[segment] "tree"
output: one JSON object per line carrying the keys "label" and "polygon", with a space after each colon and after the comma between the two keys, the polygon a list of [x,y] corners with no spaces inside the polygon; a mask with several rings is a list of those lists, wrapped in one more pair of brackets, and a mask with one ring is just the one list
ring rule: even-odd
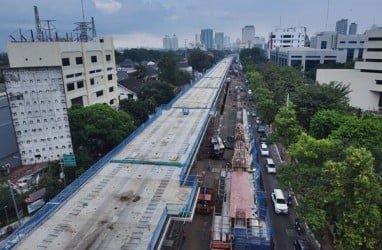
{"label": "tree", "polygon": [[265,52],[265,51],[255,47],[255,48],[248,49],[244,49],[240,50],[240,58],[244,65],[251,64],[257,64],[262,63],[266,61]]}
{"label": "tree", "polygon": [[147,75],[147,71],[144,65],[140,64],[139,64],[135,66],[136,74],[136,78],[139,79],[145,79]]}
{"label": "tree", "polygon": [[143,84],[143,86],[138,95],[138,99],[143,100],[150,99],[155,100],[156,107],[162,104],[166,104],[170,101],[175,97],[173,86],[167,83],[158,81],[147,81],[149,82]]}
{"label": "tree", "polygon": [[346,116],[335,110],[320,110],[314,114],[310,121],[309,134],[318,139],[320,139],[328,137],[332,132],[333,131],[339,128],[345,121],[349,116]]}
{"label": "tree", "polygon": [[90,154],[90,156],[93,160],[97,160],[116,146],[135,129],[135,127],[130,116],[124,112],[115,110],[108,105],[100,104],[95,104],[87,107],[74,106],[69,109],[70,130],[71,130],[73,144],[75,153],[82,150],[82,152],[84,147]]}
{"label": "tree", "polygon": [[381,165],[382,161],[382,121],[380,117],[374,115],[370,115],[359,118],[354,116],[349,118],[345,120],[337,130],[333,131],[331,136],[336,139],[341,140],[343,144],[348,146],[363,147],[369,150],[373,155],[375,159],[375,169],[377,173],[381,173],[382,171]]}
{"label": "tree", "polygon": [[323,172],[326,177],[324,184],[326,196],[325,201],[329,215],[333,220],[336,227],[337,245],[339,249],[377,249],[381,244],[382,234],[380,229],[382,225],[382,212],[381,208],[382,200],[382,187],[375,174],[373,168],[373,156],[364,148],[358,148],[350,147],[345,152],[345,159],[342,161],[330,161],[326,163]]}
{"label": "tree", "polygon": [[152,110],[150,110],[150,105],[149,101],[150,99],[143,100],[137,99],[139,100],[130,99],[126,100],[121,100],[119,104],[120,104],[120,110],[122,110],[126,112],[133,117],[134,125],[138,126],[140,125],[148,119],[150,113],[152,113]]}
{"label": "tree", "polygon": [[175,86],[180,86],[185,84],[189,82],[191,78],[191,76],[186,72],[179,69],[178,70],[177,64],[179,60],[179,56],[170,50],[169,52],[164,53],[158,63],[159,71],[159,79],[162,81],[167,82]]}
{"label": "tree", "polygon": [[254,70],[252,71],[247,72],[247,77],[249,85],[251,89],[255,89],[264,86],[264,84],[262,76],[260,73]]}
{"label": "tree", "polygon": [[274,120],[275,116],[277,112],[277,107],[273,100],[271,99],[266,99],[259,101],[258,99],[257,101],[256,108],[263,122],[267,124],[271,124]]}
{"label": "tree", "polygon": [[302,85],[296,88],[294,92],[291,93],[291,98],[292,102],[296,105],[296,112],[299,123],[305,130],[309,129],[310,120],[314,114],[320,110],[327,109],[331,109],[336,110],[340,112],[345,112],[349,110],[348,97],[346,96],[350,93],[349,87],[336,82],[331,82],[330,84],[314,85]]}
{"label": "tree", "polygon": [[278,111],[275,117],[274,124],[274,131],[272,134],[272,138],[281,143],[287,148],[293,143],[295,143],[301,133],[301,128],[298,124],[296,119],[296,115],[292,103],[287,106],[281,107]]}
{"label": "tree", "polygon": [[213,62],[214,61],[212,56],[208,53],[203,51],[198,48],[198,49],[191,50],[191,51],[188,57],[188,62],[193,68],[193,70],[195,70],[199,72],[203,72],[212,66]]}

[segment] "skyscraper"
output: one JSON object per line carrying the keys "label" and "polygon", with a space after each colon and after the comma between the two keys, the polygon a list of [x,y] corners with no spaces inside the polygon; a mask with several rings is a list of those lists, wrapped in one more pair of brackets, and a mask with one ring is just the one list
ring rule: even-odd
{"label": "skyscraper", "polygon": [[216,32],[215,35],[215,41],[216,49],[218,50],[222,50],[224,47],[224,33],[222,32]]}
{"label": "skyscraper", "polygon": [[349,35],[352,35],[357,33],[357,24],[353,22],[352,22],[349,27]]}
{"label": "skyscraper", "polygon": [[349,19],[341,19],[336,22],[336,29],[335,31],[339,34],[347,35],[345,34],[347,34],[348,20]]}
{"label": "skyscraper", "polygon": [[201,32],[201,38],[200,36],[201,42],[207,50],[213,48],[213,30],[211,29],[202,29]]}
{"label": "skyscraper", "polygon": [[252,48],[254,45],[255,33],[255,29],[254,25],[247,25],[242,28],[242,43],[244,44],[245,48]]}

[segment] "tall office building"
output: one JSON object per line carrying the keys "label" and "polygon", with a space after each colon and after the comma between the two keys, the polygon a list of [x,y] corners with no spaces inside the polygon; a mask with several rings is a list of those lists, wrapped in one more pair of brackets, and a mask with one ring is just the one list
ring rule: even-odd
{"label": "tall office building", "polygon": [[178,50],[178,39],[176,35],[174,33],[173,36],[171,39],[171,49],[174,50]]}
{"label": "tall office building", "polygon": [[225,35],[224,38],[224,48],[226,49],[231,47],[230,37]]}
{"label": "tall office building", "polygon": [[224,33],[222,32],[215,32],[215,41],[216,49],[218,50],[222,50],[224,47]]}
{"label": "tall office building", "polygon": [[247,25],[242,28],[242,42],[244,47],[246,48],[250,48],[254,47],[255,39],[255,29],[254,25]]}
{"label": "tall office building", "polygon": [[202,29],[200,38],[201,42],[205,48],[205,49],[210,50],[208,49],[213,49],[213,30],[211,29]]}
{"label": "tall office building", "polygon": [[349,35],[353,35],[357,33],[357,24],[353,22],[352,22],[349,27]]}
{"label": "tall office building", "polygon": [[348,19],[341,19],[336,22],[336,29],[335,31],[339,34],[341,34],[346,35],[347,33],[348,23]]}

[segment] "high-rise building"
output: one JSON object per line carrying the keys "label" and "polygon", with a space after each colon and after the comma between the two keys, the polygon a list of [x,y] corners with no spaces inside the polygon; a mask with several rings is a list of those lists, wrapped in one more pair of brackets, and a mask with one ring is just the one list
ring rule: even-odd
{"label": "high-rise building", "polygon": [[173,36],[171,39],[171,50],[178,50],[178,39],[176,35],[174,33]]}
{"label": "high-rise building", "polygon": [[341,34],[346,35],[347,33],[348,23],[348,19],[341,19],[336,22],[336,29],[335,31],[339,34]]}
{"label": "high-rise building", "polygon": [[225,35],[224,38],[224,46],[222,46],[226,49],[229,49],[231,46],[230,37]]}
{"label": "high-rise building", "polygon": [[171,48],[171,39],[168,35],[165,35],[164,39],[163,37],[163,49],[168,50],[172,49]]}
{"label": "high-rise building", "polygon": [[255,33],[255,29],[254,25],[247,25],[242,28],[242,39],[243,47],[247,48],[251,48],[254,47]]}
{"label": "high-rise building", "polygon": [[202,29],[201,32],[201,37],[200,35],[201,42],[205,48],[205,49],[210,50],[208,49],[213,49],[213,30],[211,29]]}
{"label": "high-rise building", "polygon": [[357,24],[353,22],[352,22],[349,27],[349,35],[353,35],[357,33]]}
{"label": "high-rise building", "polygon": [[216,49],[218,50],[222,50],[224,47],[224,33],[222,32],[215,32],[215,41]]}

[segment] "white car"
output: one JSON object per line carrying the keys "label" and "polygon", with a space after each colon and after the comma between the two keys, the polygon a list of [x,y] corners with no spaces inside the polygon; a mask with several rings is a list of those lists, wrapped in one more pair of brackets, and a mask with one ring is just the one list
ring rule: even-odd
{"label": "white car", "polygon": [[266,161],[265,166],[267,170],[267,173],[274,173],[275,175],[276,171],[276,167],[274,162],[272,158],[266,158]]}
{"label": "white car", "polygon": [[261,143],[260,146],[260,155],[263,156],[269,156],[269,151],[268,147],[266,143]]}
{"label": "white car", "polygon": [[285,213],[283,214],[288,214],[288,207],[287,202],[284,195],[283,191],[280,189],[274,189],[271,195],[272,201],[274,206],[274,210],[276,214]]}

